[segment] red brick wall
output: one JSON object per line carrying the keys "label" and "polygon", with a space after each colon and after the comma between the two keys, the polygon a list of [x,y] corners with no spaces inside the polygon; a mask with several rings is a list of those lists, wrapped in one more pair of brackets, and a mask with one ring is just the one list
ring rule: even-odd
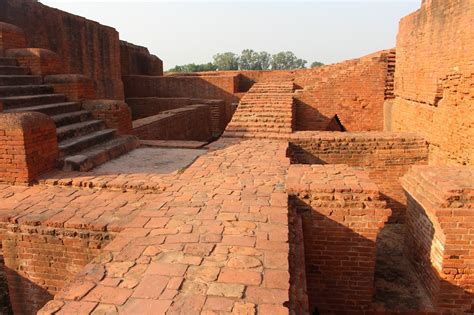
{"label": "red brick wall", "polygon": [[21,27],[25,33],[27,42],[26,47],[31,47],[48,49],[58,54],[62,62],[65,73],[78,73],[86,75],[94,80],[98,98],[123,99],[123,88],[121,77],[119,35],[115,29],[100,24],[59,10],[48,7],[38,2],[29,0],[1,0],[0,5],[0,20]]}
{"label": "red brick wall", "polygon": [[294,134],[290,140],[290,152],[293,163],[314,164],[345,164],[356,167],[360,167],[366,170],[371,180],[376,183],[386,199],[392,211],[391,222],[404,222],[406,201],[404,193],[399,180],[409,169],[412,165],[427,164],[428,158],[428,153],[426,140],[413,134],[372,132],[360,133],[309,132],[299,132]]}
{"label": "red brick wall", "polygon": [[0,114],[0,182],[15,183],[31,183],[37,176],[54,168],[56,159],[59,153],[56,135],[56,128],[54,123],[48,116],[38,113],[23,113],[19,114]]}
{"label": "red brick wall", "polygon": [[430,143],[430,162],[434,164],[473,165],[474,143],[474,130],[473,126],[474,98],[472,87],[474,80],[474,65],[471,60],[474,53],[474,8],[471,0],[431,0],[425,1],[419,10],[401,20],[397,41],[397,56],[395,78],[395,92],[396,98],[391,113],[392,130],[408,130],[422,134]]}
{"label": "red brick wall", "polygon": [[25,35],[22,29],[10,24],[6,23],[0,22],[0,54],[3,54],[4,50],[15,48],[22,48],[26,47],[26,42]]}
{"label": "red brick wall", "polygon": [[84,109],[90,111],[95,119],[103,120],[108,128],[117,129],[118,134],[132,134],[132,118],[130,109],[127,104],[122,101],[112,100],[88,100],[84,101],[82,105]]}
{"label": "red brick wall", "polygon": [[333,117],[337,115],[345,128],[349,131],[383,131],[383,106],[385,95],[388,61],[388,52],[382,52],[368,56],[336,64],[312,69],[295,71],[295,84],[304,88],[295,93],[296,107],[296,130],[325,130]]}
{"label": "red brick wall", "polygon": [[348,313],[360,314],[366,311],[370,311],[374,292],[374,278],[376,255],[376,237],[387,220],[390,213],[380,195],[376,185],[372,182],[364,171],[358,171],[346,165],[292,165],[289,170],[286,186],[287,190],[293,197],[294,205],[301,214],[303,225],[304,245],[309,302],[311,313],[316,307],[320,314]]}
{"label": "red brick wall", "polygon": [[141,97],[139,98],[127,98],[126,101],[130,108],[132,113],[132,116],[134,120],[151,116],[159,114],[161,112],[178,108],[184,107],[191,104],[191,98],[169,98],[147,97]]}
{"label": "red brick wall", "polygon": [[110,236],[106,233],[59,229],[12,224],[8,226],[5,222],[2,228],[3,239],[2,243],[10,300],[14,314],[34,314],[57,293],[88,263],[101,252],[102,248],[109,242]]}
{"label": "red brick wall", "polygon": [[210,119],[210,109],[208,105],[189,105],[189,106],[168,111],[163,112],[157,115],[133,121],[133,134],[139,138],[145,140],[193,140],[204,141],[208,140],[212,137]]}
{"label": "red brick wall", "polygon": [[121,67],[122,75],[142,75],[163,76],[163,62],[157,56],[150,54],[147,48],[135,45],[124,41],[120,41],[120,47]]}
{"label": "red brick wall", "polygon": [[437,312],[445,314],[464,314],[474,312],[474,248],[472,242],[474,231],[474,224],[472,220],[472,210],[474,206],[474,167],[444,167],[422,166],[413,168],[410,172],[405,175],[402,182],[408,197],[406,246],[406,252],[422,282],[426,288]]}
{"label": "red brick wall", "polygon": [[216,99],[223,99],[228,104],[239,101],[234,94],[237,90],[238,82],[238,75],[222,76],[207,76],[203,77],[191,76],[167,76],[163,77],[149,76],[137,76],[133,75],[123,77],[126,98],[139,97],[182,97],[193,98]]}

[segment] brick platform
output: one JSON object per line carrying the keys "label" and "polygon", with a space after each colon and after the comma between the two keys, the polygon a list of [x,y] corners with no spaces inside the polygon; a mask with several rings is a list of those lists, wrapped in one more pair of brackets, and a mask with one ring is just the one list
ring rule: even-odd
{"label": "brick platform", "polygon": [[287,190],[291,197],[293,205],[301,215],[303,228],[307,286],[310,305],[310,311],[316,309],[322,314],[329,314],[335,312],[350,312],[361,314],[372,309],[372,301],[374,293],[374,277],[376,256],[376,243],[377,235],[387,221],[391,212],[381,197],[378,188],[369,178],[366,172],[356,170],[346,165],[292,165],[288,171]]}
{"label": "brick platform", "polygon": [[408,200],[407,221],[408,232],[406,235],[407,253],[418,273],[421,280],[427,289],[437,310],[446,314],[474,313],[474,268],[473,257],[474,247],[472,242],[474,231],[473,217],[474,191],[474,168],[417,166],[412,168],[403,178],[403,186],[406,191]]}

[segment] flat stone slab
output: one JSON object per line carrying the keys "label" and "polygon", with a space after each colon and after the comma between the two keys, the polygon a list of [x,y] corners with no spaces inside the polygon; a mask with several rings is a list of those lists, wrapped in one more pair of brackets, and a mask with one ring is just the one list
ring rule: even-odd
{"label": "flat stone slab", "polygon": [[140,144],[144,146],[151,147],[177,148],[198,149],[203,147],[208,144],[206,143],[208,142],[196,141],[195,141],[173,140],[140,140]]}
{"label": "flat stone slab", "polygon": [[110,161],[95,168],[93,172],[98,175],[105,174],[132,174],[143,173],[166,174],[178,171],[190,165],[199,156],[207,152],[206,150],[188,149],[164,148],[145,148],[147,147],[134,150],[116,159]]}

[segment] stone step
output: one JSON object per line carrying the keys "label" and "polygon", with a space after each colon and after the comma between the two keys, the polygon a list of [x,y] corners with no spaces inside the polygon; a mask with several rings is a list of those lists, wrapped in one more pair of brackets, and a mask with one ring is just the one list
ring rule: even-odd
{"label": "stone step", "polygon": [[12,85],[10,86],[0,86],[0,97],[17,96],[33,95],[40,94],[50,94],[54,92],[53,86],[49,85],[20,85],[18,86]]}
{"label": "stone step", "polygon": [[0,57],[0,66],[16,66],[18,65],[16,59],[12,58],[2,57]]}
{"label": "stone step", "polygon": [[104,121],[100,120],[91,120],[87,121],[81,122],[64,126],[57,128],[57,136],[58,142],[62,142],[68,139],[87,135],[97,131],[102,130],[106,128]]}
{"label": "stone step", "polygon": [[43,80],[41,76],[25,75],[18,76],[8,75],[0,75],[0,86],[13,85],[39,85],[43,83]]}
{"label": "stone step", "polygon": [[27,75],[30,73],[30,69],[26,67],[12,66],[0,66],[0,75]]}
{"label": "stone step", "polygon": [[43,94],[41,95],[14,96],[8,97],[0,97],[0,101],[2,102],[5,109],[23,108],[40,105],[52,104],[57,103],[61,103],[66,101],[66,96],[62,94]]}
{"label": "stone step", "polygon": [[116,133],[116,129],[104,129],[85,135],[65,140],[59,143],[60,157],[63,157],[74,154],[103,142],[107,141],[113,138]]}
{"label": "stone step", "polygon": [[71,112],[68,113],[55,115],[51,117],[55,123],[57,128],[68,125],[86,121],[91,119],[93,117],[92,116],[91,112],[82,110],[81,111]]}
{"label": "stone step", "polygon": [[119,136],[112,139],[89,148],[77,154],[64,157],[58,161],[58,167],[66,171],[89,171],[95,167],[137,148],[140,144],[138,138],[128,135],[126,136]]}
{"label": "stone step", "polygon": [[81,108],[81,104],[76,102],[64,102],[62,103],[58,103],[43,105],[27,107],[28,108],[21,108],[15,109],[5,110],[5,112],[23,112],[27,111],[29,112],[33,111],[43,113],[51,116],[55,115],[59,115],[79,111]]}

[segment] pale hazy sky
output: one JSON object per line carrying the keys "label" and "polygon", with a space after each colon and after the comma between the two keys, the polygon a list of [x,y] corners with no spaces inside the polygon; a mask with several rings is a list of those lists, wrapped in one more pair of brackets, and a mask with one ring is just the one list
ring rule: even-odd
{"label": "pale hazy sky", "polygon": [[201,1],[197,0],[179,1],[150,0],[146,1],[40,0],[44,4],[114,27],[120,34],[120,38],[138,45],[145,46],[164,61],[164,68],[168,69],[178,64],[210,62],[215,53],[230,51],[239,53],[244,49],[264,50],[273,53],[289,50],[309,62],[320,61],[327,64],[358,57],[380,50],[394,47],[399,20],[420,7],[421,0],[343,0],[284,1],[278,0],[268,1],[233,1],[225,0]]}

